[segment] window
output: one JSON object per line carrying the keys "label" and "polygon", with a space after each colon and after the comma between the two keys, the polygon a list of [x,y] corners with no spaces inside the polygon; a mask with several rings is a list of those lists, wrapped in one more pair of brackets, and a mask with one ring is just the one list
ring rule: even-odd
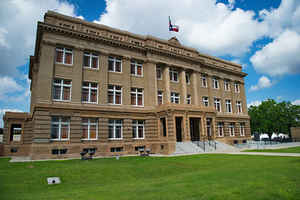
{"label": "window", "polygon": [[56,63],[70,65],[74,64],[73,63],[73,56],[72,49],[60,47],[57,47],[56,50]]}
{"label": "window", "polygon": [[157,66],[156,68],[156,72],[157,78],[158,80],[162,80],[162,70],[160,66]]}
{"label": "window", "polygon": [[141,76],[139,77],[143,76],[143,70],[142,63],[134,60],[132,60],[131,63],[131,75],[137,76]]}
{"label": "window", "polygon": [[108,103],[113,104],[119,105],[122,104],[122,87],[120,86],[112,85],[108,85]]}
{"label": "window", "polygon": [[163,137],[166,137],[167,135],[166,122],[166,118],[160,118],[160,132]]}
{"label": "window", "polygon": [[218,112],[221,112],[221,100],[218,98],[214,98],[214,102],[215,108]]}
{"label": "window", "polygon": [[236,94],[237,93],[241,92],[240,91],[239,83],[235,82],[234,85]]}
{"label": "window", "polygon": [[144,139],[144,120],[133,120],[132,124],[132,128],[133,138],[136,139]]}
{"label": "window", "polygon": [[230,136],[234,136],[235,135],[234,128],[235,128],[234,125],[235,127],[234,123],[230,123],[229,126],[229,132]]}
{"label": "window", "polygon": [[240,123],[240,136],[245,136],[245,123]]}
{"label": "window", "polygon": [[119,119],[110,119],[109,122],[109,139],[114,139],[119,140],[117,139],[122,139],[122,128],[123,120]]}
{"label": "window", "polygon": [[230,84],[229,80],[224,80],[224,90],[226,91],[230,91]]}
{"label": "window", "polygon": [[131,105],[139,106],[143,106],[143,89],[141,88],[131,88]]}
{"label": "window", "polygon": [[174,82],[178,82],[178,71],[176,69],[172,68],[171,67],[169,72],[170,76],[170,80]]}
{"label": "window", "polygon": [[98,69],[99,65],[99,57],[98,55],[93,53],[85,52],[84,55],[83,67],[88,68],[94,69]]}
{"label": "window", "polygon": [[210,106],[209,105],[209,98],[205,96],[203,96],[202,99],[203,105],[206,107]]}
{"label": "window", "polygon": [[58,79],[54,79],[53,82],[53,98],[54,100],[65,101],[70,101],[71,99],[71,90],[72,84],[71,80]]}
{"label": "window", "polygon": [[56,117],[56,116],[51,118],[51,140],[69,140],[70,128],[70,118],[68,117]]}
{"label": "window", "polygon": [[241,101],[236,101],[237,114],[238,113],[242,113],[242,105]]}
{"label": "window", "polygon": [[219,81],[215,76],[213,79],[212,77],[212,82],[214,90],[215,89],[219,89]]}
{"label": "window", "polygon": [[82,132],[82,139],[85,140],[97,140],[98,134],[98,119],[96,118],[82,118],[82,124],[81,122]]}
{"label": "window", "polygon": [[171,92],[171,103],[174,103],[179,104],[180,102],[180,97],[179,93]]}
{"label": "window", "polygon": [[223,137],[224,135],[224,123],[222,122],[218,122],[217,128],[219,137]]}
{"label": "window", "polygon": [[164,104],[163,103],[163,92],[162,91],[158,91],[157,96],[158,105]]}
{"label": "window", "polygon": [[212,128],[211,125],[212,119],[211,118],[207,118],[206,121],[207,135],[207,136],[211,137],[209,136],[212,136],[212,131],[211,133]]}
{"label": "window", "polygon": [[108,59],[108,71],[113,72],[122,72],[122,63],[121,58],[117,57],[109,56]]}
{"label": "window", "polygon": [[189,86],[190,82],[190,73],[186,73],[185,77],[186,75],[186,82]]}
{"label": "window", "polygon": [[203,74],[201,80],[202,78],[202,87],[205,87],[206,89],[207,85],[207,80],[206,75]]}
{"label": "window", "polygon": [[82,102],[89,103],[97,103],[98,95],[98,84],[96,83],[87,82],[83,82],[82,91]]}
{"label": "window", "polygon": [[191,104],[191,95],[188,94],[186,100],[187,104]]}
{"label": "window", "polygon": [[122,152],[123,151],[123,147],[113,147],[109,149],[111,150],[109,151],[114,152]]}
{"label": "window", "polygon": [[231,113],[232,112],[231,101],[232,100],[225,100],[226,108],[226,112]]}

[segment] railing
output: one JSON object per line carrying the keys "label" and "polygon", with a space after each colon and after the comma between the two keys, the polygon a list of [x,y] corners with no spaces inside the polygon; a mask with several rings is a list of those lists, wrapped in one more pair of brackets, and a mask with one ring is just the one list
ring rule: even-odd
{"label": "railing", "polygon": [[191,141],[199,147],[205,152],[206,148],[205,150],[205,141]]}

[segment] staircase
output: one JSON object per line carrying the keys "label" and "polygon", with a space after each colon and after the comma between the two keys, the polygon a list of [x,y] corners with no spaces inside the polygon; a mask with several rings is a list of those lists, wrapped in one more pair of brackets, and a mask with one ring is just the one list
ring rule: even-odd
{"label": "staircase", "polygon": [[[221,153],[224,152],[239,152],[239,149],[233,146],[226,144],[222,142],[216,141],[210,141],[201,142],[203,141],[197,142],[193,142],[189,141],[191,142],[177,142],[176,145],[176,149],[174,153],[172,155],[191,154],[197,154],[211,152]],[[215,146],[214,144],[215,142]]]}
{"label": "staircase", "polygon": [[204,151],[199,147],[195,144],[191,142],[177,142],[176,145],[176,149],[174,153],[173,154],[173,155],[188,154],[192,154],[203,153]]}

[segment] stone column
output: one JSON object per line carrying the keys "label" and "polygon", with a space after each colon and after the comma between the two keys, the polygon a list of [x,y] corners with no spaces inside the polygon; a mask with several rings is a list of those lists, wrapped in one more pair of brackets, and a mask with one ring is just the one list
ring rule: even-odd
{"label": "stone column", "polygon": [[165,66],[163,70],[163,79],[165,87],[164,98],[163,96],[164,100],[164,103],[169,104],[170,102],[170,81],[169,66]]}
{"label": "stone column", "polygon": [[156,64],[152,62],[146,62],[148,63],[144,63],[143,68],[144,66],[144,78],[145,82],[144,91],[144,105],[146,106],[150,106],[157,105],[157,85],[156,68]]}
{"label": "stone column", "polygon": [[72,103],[79,104],[81,104],[81,94],[82,82],[82,78],[83,74],[82,71],[83,65],[82,67],[83,61],[83,50],[78,49],[74,49],[73,52],[73,60],[72,83],[72,95],[71,97]]}
{"label": "stone column", "polygon": [[100,70],[99,77],[99,84],[98,91],[99,89],[98,96],[98,103],[101,104],[105,104],[109,103],[107,101],[108,81],[108,55],[103,53],[101,53],[99,57],[99,72]]}
{"label": "stone column", "polygon": [[123,72],[122,81],[123,85],[122,86],[122,105],[130,105],[131,103],[130,99],[131,85],[130,65],[130,57],[123,57],[122,62],[122,74]]}
{"label": "stone column", "polygon": [[200,104],[198,90],[199,85],[198,80],[198,73],[194,71],[192,74],[191,78],[193,91],[192,100],[192,104],[199,106]]}
{"label": "stone column", "polygon": [[182,100],[180,101],[184,103],[182,104],[187,104],[186,100],[187,94],[186,78],[186,74],[185,70],[182,70],[180,74],[181,78],[181,92],[183,101]]}

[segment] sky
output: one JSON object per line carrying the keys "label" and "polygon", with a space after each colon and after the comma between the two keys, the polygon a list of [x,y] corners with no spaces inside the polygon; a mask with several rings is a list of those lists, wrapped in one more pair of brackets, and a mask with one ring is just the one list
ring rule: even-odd
{"label": "sky", "polygon": [[[0,0],[0,118],[7,111],[13,111],[28,112],[30,104],[30,82],[28,78],[29,56],[34,54],[34,49],[37,25],[37,21],[43,21],[44,12],[51,10],[67,15],[80,18],[91,22],[103,24],[116,28],[139,34],[150,35],[160,38],[167,39],[173,36],[177,37],[181,44],[195,48],[201,53],[212,55],[227,60],[241,64],[248,75],[245,79],[246,96],[248,105],[258,105],[263,101],[270,98],[280,101],[289,101],[300,106],[300,0],[182,0],[178,1],[170,0],[63,0]],[[168,31],[168,16],[171,16],[173,24],[179,25],[180,29],[178,33]],[[4,125],[0,119],[0,128]]]}

